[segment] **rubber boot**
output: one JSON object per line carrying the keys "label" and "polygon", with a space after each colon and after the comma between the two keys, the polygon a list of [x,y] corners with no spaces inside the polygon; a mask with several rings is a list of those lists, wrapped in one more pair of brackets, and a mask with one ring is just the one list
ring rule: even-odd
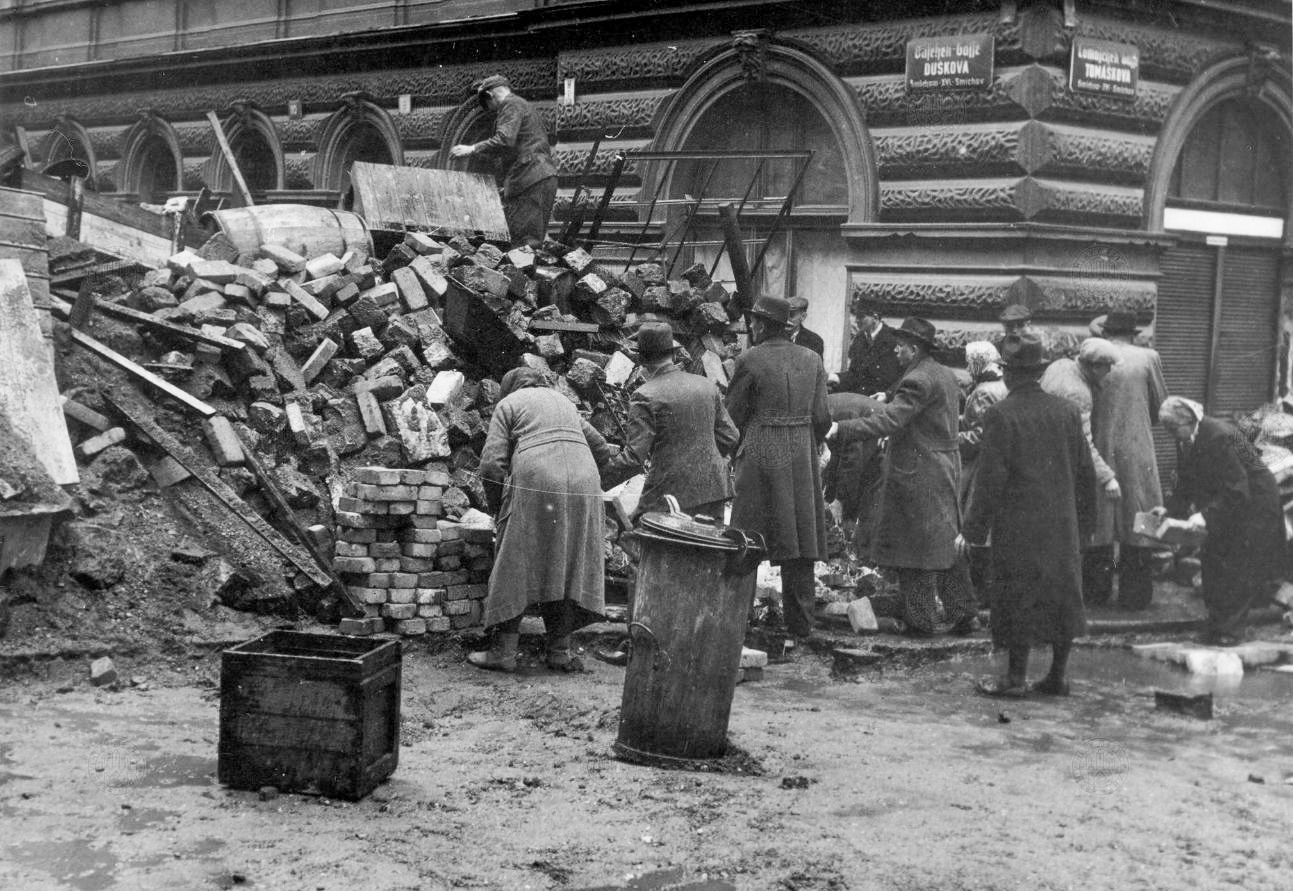
{"label": "rubber boot", "polygon": [[495,636],[495,642],[489,650],[473,652],[468,655],[467,660],[470,664],[482,669],[506,672],[515,672],[517,667],[517,652],[519,641],[519,634],[500,633]]}
{"label": "rubber boot", "polygon": [[583,671],[583,665],[581,660],[573,654],[570,635],[561,636],[548,635],[546,645],[546,659],[548,667],[552,670],[571,673]]}

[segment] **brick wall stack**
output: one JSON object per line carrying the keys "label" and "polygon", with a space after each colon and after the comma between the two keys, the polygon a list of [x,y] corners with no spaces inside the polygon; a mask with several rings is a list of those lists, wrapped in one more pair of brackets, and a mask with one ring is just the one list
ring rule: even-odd
{"label": "brick wall stack", "polygon": [[445,519],[442,499],[445,489],[451,486],[451,476],[444,465],[431,464],[419,469],[359,468],[338,502],[334,569],[365,606],[366,618],[342,620],[341,632],[365,634],[387,631],[409,636],[463,629],[481,625],[482,605],[493,560],[493,531]]}

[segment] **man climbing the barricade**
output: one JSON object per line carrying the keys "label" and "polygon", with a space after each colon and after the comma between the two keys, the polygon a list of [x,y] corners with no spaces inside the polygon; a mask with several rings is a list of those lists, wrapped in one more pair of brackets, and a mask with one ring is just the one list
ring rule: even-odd
{"label": "man climbing the barricade", "polygon": [[558,178],[542,117],[532,104],[512,91],[507,77],[495,74],[483,79],[476,87],[476,95],[482,107],[496,112],[494,134],[487,139],[473,144],[456,144],[450,151],[450,158],[459,159],[479,154],[503,157],[507,168],[502,189],[503,207],[513,245],[538,246],[544,239],[556,196]]}

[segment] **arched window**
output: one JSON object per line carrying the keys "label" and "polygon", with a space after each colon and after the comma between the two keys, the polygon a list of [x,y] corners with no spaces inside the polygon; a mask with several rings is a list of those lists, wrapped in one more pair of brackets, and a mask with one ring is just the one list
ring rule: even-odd
{"label": "arched window", "polygon": [[1266,211],[1282,216],[1287,205],[1288,148],[1287,135],[1255,101],[1241,96],[1221,102],[1208,111],[1192,128],[1173,170],[1167,201],[1169,207],[1208,206],[1218,210],[1231,209],[1241,212]]}
{"label": "arched window", "polygon": [[372,102],[351,96],[346,106],[333,115],[324,127],[315,161],[314,180],[316,188],[338,190],[344,197],[349,188],[349,168],[356,161],[400,165],[404,163],[403,151],[396,126],[388,113]]}
{"label": "arched window", "polygon": [[91,139],[88,132],[79,122],[67,117],[61,117],[45,138],[43,146],[44,167],[71,158],[80,159],[87,164],[89,171],[85,184],[88,189],[96,189],[96,157]]}
{"label": "arched window", "polygon": [[122,158],[119,164],[121,191],[137,195],[139,201],[146,203],[161,203],[173,192],[181,190],[181,153],[176,135],[170,124],[155,114],[149,113],[127,133]]}
{"label": "arched window", "polygon": [[[234,112],[221,123],[244,179],[252,193],[283,189],[283,154],[277,131],[271,119],[258,109],[236,102]],[[213,190],[232,193],[234,189],[233,175],[223,153],[216,147],[204,171],[204,179]]]}

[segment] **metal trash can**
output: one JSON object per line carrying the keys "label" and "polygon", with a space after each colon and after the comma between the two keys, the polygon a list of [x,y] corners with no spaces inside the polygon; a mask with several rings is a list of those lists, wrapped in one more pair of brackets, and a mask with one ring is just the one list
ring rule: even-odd
{"label": "metal trash can", "polygon": [[723,527],[709,518],[694,518],[678,511],[676,501],[669,497],[670,513],[645,513],[636,534],[642,546],[629,630],[630,646],[615,753],[622,760],[656,765],[716,758],[726,753],[728,721],[753,592],[754,572],[765,551],[761,536]]}

